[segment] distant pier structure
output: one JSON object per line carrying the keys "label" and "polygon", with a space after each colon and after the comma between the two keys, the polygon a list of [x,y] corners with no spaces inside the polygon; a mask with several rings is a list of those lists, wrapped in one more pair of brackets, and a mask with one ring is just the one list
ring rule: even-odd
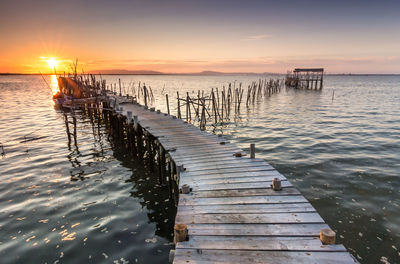
{"label": "distant pier structure", "polygon": [[288,72],[286,78],[285,84],[288,86],[293,87],[300,89],[310,89],[321,90],[323,86],[323,84],[324,68],[295,68],[292,72]]}

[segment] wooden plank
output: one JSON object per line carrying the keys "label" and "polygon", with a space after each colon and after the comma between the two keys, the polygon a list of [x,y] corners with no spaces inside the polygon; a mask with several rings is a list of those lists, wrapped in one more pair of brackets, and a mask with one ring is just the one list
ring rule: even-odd
{"label": "wooden plank", "polygon": [[[204,191],[229,190],[250,189],[270,189],[271,187],[271,181],[264,181],[260,182],[250,182],[242,183],[244,182],[236,183],[211,184],[195,185],[191,186],[193,189],[193,191]],[[283,188],[289,187],[293,187],[293,186],[290,182],[286,181],[282,181],[281,183]]]}
{"label": "wooden plank", "polygon": [[201,165],[188,167],[184,166],[188,172],[205,172],[203,171],[210,172],[224,170],[232,170],[232,169],[241,171],[242,170],[246,171],[247,168],[252,168],[250,169],[257,168],[262,168],[272,170],[274,170],[274,168],[267,164],[263,162],[255,162],[253,163],[231,163],[219,165],[217,164],[211,164],[206,166],[206,164],[205,163],[202,167]]}
{"label": "wooden plank", "polygon": [[237,214],[244,213],[242,214],[261,213],[268,213],[307,212],[315,212],[315,210],[310,203],[290,203],[286,204],[245,204],[247,205],[237,204],[201,205],[196,205],[184,206],[182,205],[178,207],[178,212],[184,214],[188,215],[199,214],[226,214],[233,213]]}
{"label": "wooden plank", "polygon": [[269,250],[273,251],[277,250],[304,251],[345,251],[344,245],[322,245],[320,239],[315,237],[274,237],[250,236],[252,237],[244,236],[235,237],[229,236],[191,236],[189,241],[180,242],[176,246],[176,248],[195,249],[226,250]]}
{"label": "wooden plank", "polygon": [[244,172],[263,171],[267,171],[274,170],[274,168],[270,166],[266,165],[261,165],[263,166],[245,166],[237,168],[216,169],[204,170],[198,170],[200,171],[194,170],[196,171],[186,170],[189,172],[197,175],[214,174],[223,174],[239,172]]}
{"label": "wooden plank", "polygon": [[[191,149],[187,149],[177,148],[173,146],[162,146],[170,153],[174,152],[177,155],[179,155],[187,157],[209,157],[213,155],[221,155],[219,154],[227,155],[231,155],[233,156],[237,151],[241,151],[239,148],[235,149],[216,149],[212,150],[208,149],[205,149],[202,151]],[[176,163],[179,160],[175,160]]]}
{"label": "wooden plank", "polygon": [[184,167],[191,171],[212,169],[233,168],[249,166],[259,167],[260,166],[267,166],[271,167],[269,164],[262,160],[257,160],[253,161],[249,159],[245,160],[244,159],[240,160],[232,160],[224,161],[214,160],[210,159],[208,163],[207,161],[201,162],[193,163],[187,163],[189,162],[184,163]]}
{"label": "wooden plank", "polygon": [[271,189],[242,189],[226,190],[204,191],[193,191],[192,193],[192,197],[199,198],[205,198],[228,197],[238,197],[249,196],[280,195],[299,195],[301,194],[297,189],[288,187],[289,188],[284,188],[280,191],[275,191]]}
{"label": "wooden plank", "polygon": [[236,165],[247,164],[254,164],[263,163],[270,166],[267,162],[262,159],[236,158],[232,156],[228,156],[222,159],[209,159],[204,161],[194,160],[185,161],[184,163],[185,167],[189,168],[210,166],[219,165],[219,166],[223,165],[238,164]]}
{"label": "wooden plank", "polygon": [[261,176],[272,177],[276,177],[282,179],[287,179],[281,174],[275,170],[268,170],[266,171],[242,172],[232,172],[224,174],[218,173],[214,173],[199,175],[195,173],[186,172],[182,172],[181,176],[186,179],[187,178],[193,178],[193,180],[197,180],[214,179],[224,179],[247,177],[257,177]]}
{"label": "wooden plank", "polygon": [[[201,148],[201,146],[209,145],[218,148],[233,148],[231,147],[239,148],[235,145],[230,143],[220,144],[221,141],[218,140],[214,138],[204,137],[201,135],[196,135],[192,133],[177,133],[176,135],[172,133],[171,133],[166,137],[158,137],[158,139],[162,144],[169,145],[175,144],[177,145],[181,145],[181,147],[187,147],[192,145],[192,146]],[[168,140],[172,137],[182,137],[185,139],[175,140]],[[204,143],[203,145],[198,143]]]}
{"label": "wooden plank", "polygon": [[178,212],[175,221],[176,223],[193,224],[258,224],[270,224],[293,223],[293,224],[300,223],[324,223],[323,219],[319,215],[318,213],[280,213],[246,214],[209,214],[187,215],[183,213]]}
{"label": "wooden plank", "polygon": [[198,186],[202,185],[219,184],[241,183],[252,182],[262,182],[271,181],[271,183],[274,178],[278,178],[282,180],[287,180],[283,177],[278,177],[280,176],[259,176],[241,177],[227,178],[223,178],[211,179],[203,177],[198,179],[197,177],[184,177],[180,179],[180,184],[198,185]]}
{"label": "wooden plank", "polygon": [[312,252],[308,251],[304,252],[288,251],[255,251],[233,250],[198,250],[194,249],[178,248],[175,253],[174,264],[198,264],[221,263],[233,263],[237,264],[248,263],[283,264],[353,264],[357,263],[348,252]]}
{"label": "wooden plank", "polygon": [[309,236],[318,237],[321,229],[328,228],[330,227],[326,224],[322,223],[315,224],[187,224],[188,228],[189,235],[194,235],[199,236],[203,235],[214,236],[294,236],[292,237],[303,236],[301,237]]}
{"label": "wooden plank", "polygon": [[300,195],[286,196],[260,196],[238,197],[230,197],[208,198],[195,198],[188,194],[180,194],[179,205],[196,205],[227,204],[259,204],[282,203],[299,203],[308,202],[304,197]]}
{"label": "wooden plank", "polygon": [[[174,160],[179,162],[183,164],[194,162],[206,162],[210,160],[218,160],[222,161],[229,160],[234,160],[238,161],[242,158],[237,158],[233,156],[234,153],[224,151],[224,152],[219,153],[215,152],[213,154],[207,155],[190,155],[192,156],[183,155],[173,152],[169,152],[168,155],[170,155]],[[244,157],[243,157],[244,160],[246,158]]]}

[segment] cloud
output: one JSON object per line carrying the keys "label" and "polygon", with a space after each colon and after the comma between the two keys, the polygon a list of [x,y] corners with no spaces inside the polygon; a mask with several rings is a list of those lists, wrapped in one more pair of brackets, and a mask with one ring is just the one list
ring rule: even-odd
{"label": "cloud", "polygon": [[269,38],[272,36],[268,34],[262,34],[260,35],[254,35],[248,36],[243,39],[243,41],[255,41],[264,39]]}

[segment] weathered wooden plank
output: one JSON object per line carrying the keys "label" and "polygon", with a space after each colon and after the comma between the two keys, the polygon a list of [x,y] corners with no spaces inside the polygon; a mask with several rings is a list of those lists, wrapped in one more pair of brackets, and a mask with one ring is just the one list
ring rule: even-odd
{"label": "weathered wooden plank", "polygon": [[224,161],[214,160],[211,159],[209,162],[185,163],[184,166],[188,170],[192,171],[218,169],[229,168],[233,168],[249,166],[259,167],[260,166],[267,166],[271,167],[269,164],[262,160],[253,160],[249,159],[235,160]]}
{"label": "weathered wooden plank", "polygon": [[243,205],[241,204],[237,204],[201,205],[196,205],[184,206],[182,205],[178,207],[178,212],[184,214],[188,215],[199,214],[227,214],[232,213],[239,214],[264,213],[268,213],[307,212],[315,212],[315,210],[310,203],[290,203],[288,204],[247,204]]}
{"label": "weathered wooden plank", "polygon": [[239,166],[242,164],[252,164],[256,165],[260,163],[266,164],[266,165],[270,166],[267,162],[261,159],[257,159],[241,158],[240,159],[233,157],[227,157],[223,159],[210,159],[199,162],[199,160],[194,160],[182,162],[186,168],[189,168],[204,167],[207,162],[207,167],[214,166],[218,166],[235,164]]}
{"label": "weathered wooden plank", "polygon": [[214,174],[218,173],[222,174],[239,172],[266,171],[270,170],[274,170],[274,168],[270,166],[266,165],[261,165],[263,166],[245,166],[237,168],[216,169],[204,170],[194,170],[196,171],[186,170],[187,171],[197,175],[201,175],[214,173]]}
{"label": "weathered wooden plank", "polygon": [[280,191],[275,191],[271,189],[242,189],[226,190],[204,191],[193,191],[192,194],[193,197],[200,198],[233,197],[253,196],[276,195],[299,195],[301,194],[297,189],[288,187],[289,188],[284,188]]}
{"label": "weathered wooden plank", "polygon": [[209,214],[187,215],[178,211],[175,221],[177,223],[182,223],[186,224],[190,223],[195,224],[250,224],[250,223],[257,224],[269,224],[292,223],[294,224],[299,223],[324,223],[323,219],[319,215],[318,213],[280,213],[246,214]]}
{"label": "weathered wooden plank", "polygon": [[198,264],[221,263],[248,263],[283,264],[353,264],[357,263],[348,252],[313,252],[305,251],[307,252],[284,251],[255,251],[233,250],[198,250],[194,249],[178,248],[175,253],[174,264]]}
{"label": "weathered wooden plank", "polygon": [[[193,188],[193,191],[201,191],[222,190],[229,190],[250,189],[270,189],[271,187],[271,181],[264,181],[260,182],[248,182],[244,183],[242,182],[238,183],[234,183],[212,184],[206,184],[200,185],[194,184],[194,185],[190,187]],[[286,181],[282,181],[281,183],[283,188],[289,187],[293,187],[293,186],[290,182]]]}
{"label": "weathered wooden plank", "polygon": [[180,181],[180,185],[184,184],[195,185],[200,186],[200,185],[221,184],[237,183],[256,182],[260,182],[271,181],[275,178],[278,178],[282,180],[287,180],[283,177],[277,176],[273,175],[275,176],[256,176],[244,177],[224,178],[220,178],[214,179],[204,178],[204,177],[199,179],[195,177],[183,177]]}
{"label": "weathered wooden plank", "polygon": [[308,202],[304,197],[300,195],[286,196],[260,196],[238,197],[229,197],[207,198],[201,198],[193,197],[189,194],[180,194],[179,205],[197,205],[204,204],[208,205],[213,204],[258,204],[262,203],[266,204],[271,203],[291,203]]}
{"label": "weathered wooden plank", "polygon": [[210,164],[212,165],[207,166],[207,168],[199,166],[193,167],[185,167],[187,172],[199,172],[203,173],[205,172],[224,171],[228,171],[232,170],[237,171],[246,171],[247,168],[254,169],[259,169],[261,168],[265,170],[274,170],[274,168],[267,164],[263,162],[256,162],[252,164],[250,163],[243,163],[245,164],[239,163],[234,163],[228,164],[216,165]]}
{"label": "weathered wooden plank", "polygon": [[204,163],[208,162],[209,161],[218,161],[233,160],[238,161],[241,159],[246,159],[246,157],[238,158],[234,157],[233,155],[234,153],[224,151],[224,152],[219,153],[215,152],[212,153],[214,154],[206,155],[197,155],[197,154],[189,156],[185,155],[182,155],[175,152],[169,152],[168,155],[169,155],[176,161],[184,165],[184,164],[193,162]]}
{"label": "weathered wooden plank", "polygon": [[[196,150],[191,150],[187,149],[177,148],[173,146],[165,146],[163,145],[166,150],[168,150],[168,153],[174,153],[177,155],[179,155],[187,157],[209,157],[213,155],[221,155],[219,154],[228,155],[232,155],[232,156],[238,151],[242,151],[239,149],[216,149],[212,150],[210,149],[206,149],[202,151]],[[176,163],[179,160],[175,160]]]}
{"label": "weathered wooden plank", "polygon": [[195,173],[185,172],[182,173],[182,178],[192,178],[196,180],[209,179],[227,179],[241,177],[253,177],[264,176],[269,177],[271,176],[276,177],[281,179],[285,179],[285,177],[277,171],[275,170],[269,170],[265,171],[243,172],[232,172],[224,174],[218,173],[214,173],[199,175]]}
{"label": "weathered wooden plank", "polygon": [[311,224],[254,224],[187,224],[189,235],[194,235],[199,236],[203,235],[214,236],[290,236],[294,237],[301,236],[303,237],[308,236],[318,237],[321,229],[328,228],[330,227],[326,224],[323,223]]}
{"label": "weathered wooden plank", "polygon": [[[202,139],[199,137],[189,137],[188,135],[189,138],[185,141],[173,141],[167,142],[161,139],[159,139],[159,140],[165,148],[176,147],[174,148],[188,149],[189,147],[194,150],[200,150],[214,148],[230,150],[237,149],[239,147],[229,144],[222,145],[218,143],[220,142],[215,142],[208,140]],[[179,135],[181,136],[185,136],[186,138],[187,135]],[[225,148],[221,147],[224,146]],[[192,139],[192,141],[189,140]]]}
{"label": "weathered wooden plank", "polygon": [[273,251],[277,250],[302,251],[345,251],[345,248],[341,245],[322,245],[320,239],[315,237],[274,237],[250,236],[252,237],[244,236],[235,237],[229,236],[191,236],[189,241],[180,242],[176,246],[176,248],[194,249],[231,250],[269,250]]}

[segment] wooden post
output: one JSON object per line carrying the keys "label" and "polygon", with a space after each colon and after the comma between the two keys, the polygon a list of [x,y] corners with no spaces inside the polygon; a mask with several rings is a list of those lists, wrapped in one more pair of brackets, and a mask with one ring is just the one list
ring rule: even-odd
{"label": "wooden post", "polygon": [[175,246],[178,242],[182,242],[187,240],[188,231],[187,229],[187,225],[185,224],[175,224],[174,229],[174,240]]}
{"label": "wooden post", "polygon": [[166,98],[167,110],[168,115],[170,115],[170,110],[169,105],[168,94],[166,94]]}
{"label": "wooden post", "polygon": [[320,238],[321,242],[325,245],[335,244],[336,240],[336,234],[333,230],[326,228],[320,231]]}
{"label": "wooden post", "polygon": [[281,180],[278,178],[274,178],[272,182],[271,186],[274,191],[278,191],[282,190]]}
{"label": "wooden post", "polygon": [[177,101],[178,107],[178,118],[181,119],[181,115],[180,102],[179,93],[177,90],[177,97],[178,103]]}
{"label": "wooden post", "polygon": [[165,151],[161,144],[159,144],[159,151],[158,156],[159,156],[158,160],[159,164],[159,183],[162,185],[164,183],[165,171],[165,166],[166,166],[165,162],[166,160],[165,155]]}
{"label": "wooden post", "polygon": [[175,254],[175,250],[170,250],[169,255],[169,263],[172,264],[174,260]]}
{"label": "wooden post", "polygon": [[178,165],[180,166],[176,166],[177,174],[177,179],[179,182],[181,173],[182,172],[184,171],[184,166],[182,165]]}
{"label": "wooden post", "polygon": [[144,93],[145,107],[149,106],[147,104],[147,95],[148,97],[147,93],[147,89],[144,83],[143,89]]}
{"label": "wooden post", "polygon": [[129,125],[132,121],[132,112],[131,111],[127,111],[127,119]]}
{"label": "wooden post", "polygon": [[250,157],[251,159],[255,159],[255,144],[251,143],[253,144],[250,144]]}
{"label": "wooden post", "polygon": [[323,87],[323,72],[321,73],[320,82],[320,91]]}
{"label": "wooden post", "polygon": [[120,93],[119,91],[119,96],[122,96],[122,92],[121,81],[119,77],[119,89]]}
{"label": "wooden post", "polygon": [[170,160],[168,160],[167,165],[167,175],[169,191],[169,197],[172,198],[172,193],[173,189],[172,182],[172,176],[173,174],[172,169],[172,165]]}
{"label": "wooden post", "polygon": [[190,193],[190,186],[187,184],[183,184],[181,188],[181,190],[182,194],[186,194]]}
{"label": "wooden post", "polygon": [[189,100],[189,94],[187,91],[186,104],[186,122],[190,121],[189,120],[189,109],[190,111],[189,107],[190,109]]}

